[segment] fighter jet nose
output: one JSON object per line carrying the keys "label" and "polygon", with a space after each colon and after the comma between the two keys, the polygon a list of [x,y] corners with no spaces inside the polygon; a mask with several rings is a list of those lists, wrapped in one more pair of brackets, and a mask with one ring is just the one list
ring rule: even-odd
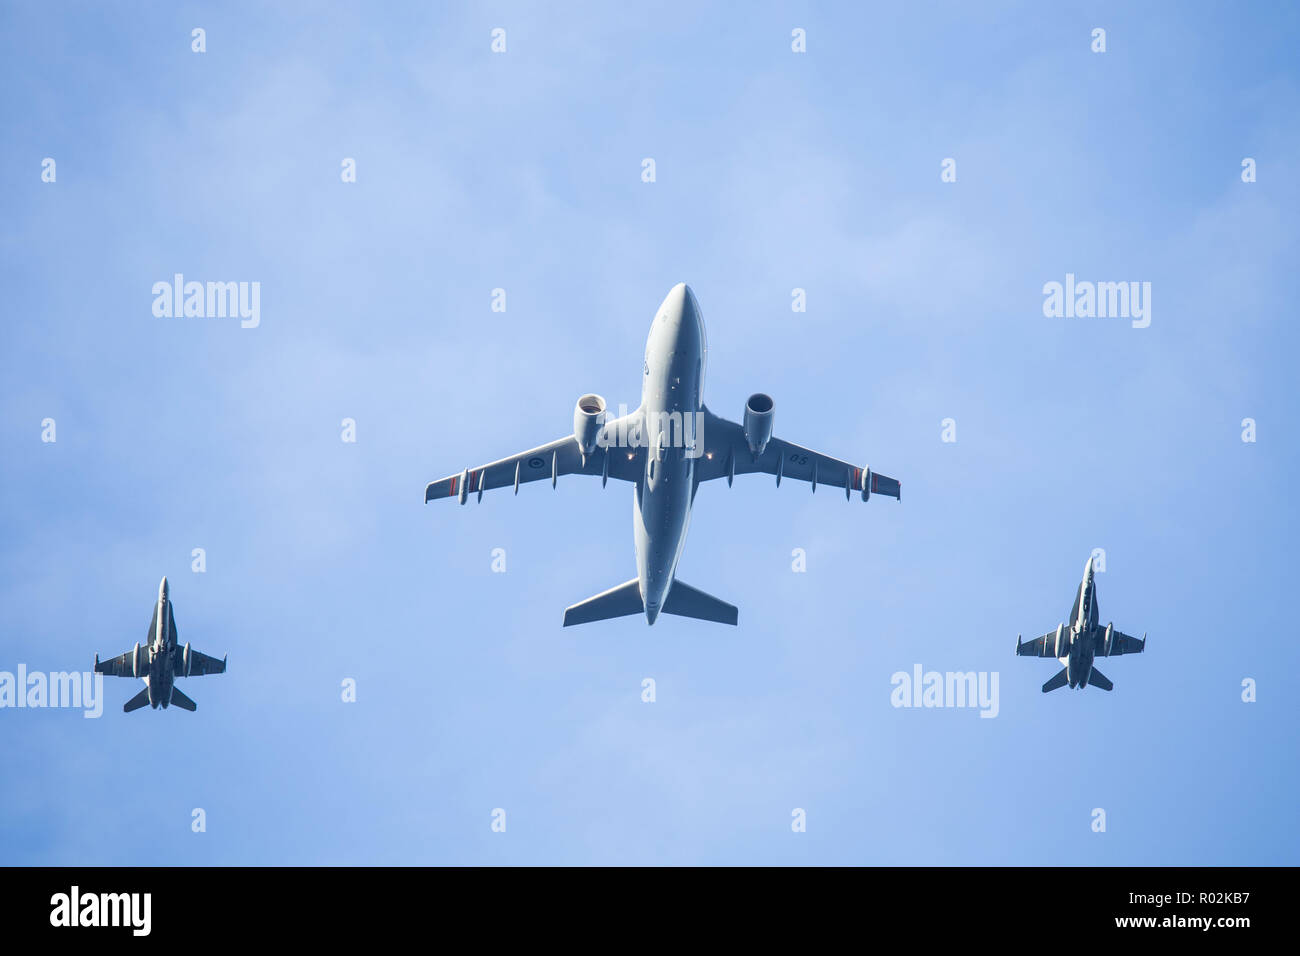
{"label": "fighter jet nose", "polygon": [[163,596],[167,596],[169,592],[169,586],[167,578],[164,576],[160,584],[159,593]]}
{"label": "fighter jet nose", "polygon": [[648,625],[652,626],[654,624],[659,612],[659,608],[656,606],[647,606],[645,611]]}

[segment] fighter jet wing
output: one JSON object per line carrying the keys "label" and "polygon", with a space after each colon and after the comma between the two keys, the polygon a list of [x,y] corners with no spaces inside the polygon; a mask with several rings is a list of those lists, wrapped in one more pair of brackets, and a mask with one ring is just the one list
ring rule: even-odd
{"label": "fighter jet wing", "polygon": [[1097,630],[1096,645],[1096,654],[1100,656],[1118,656],[1128,654],[1142,653],[1145,647],[1145,635],[1141,640],[1116,630],[1112,630],[1109,654],[1107,654],[1104,645],[1104,629]]}
{"label": "fighter jet wing", "polygon": [[[575,438],[571,435],[530,450],[429,483],[426,488],[425,501],[458,496],[463,505],[471,493],[480,497],[483,491],[511,487],[518,491],[518,485],[544,479],[555,481],[559,477],[572,474],[601,476],[635,482],[644,474],[643,448],[612,445],[608,448],[598,447],[584,458]],[[615,421],[606,426],[612,430],[619,423]]]}
{"label": "fighter jet wing", "polygon": [[774,437],[769,440],[763,452],[755,459],[748,447],[742,426],[705,410],[702,441],[705,449],[694,465],[697,482],[751,473],[763,473],[789,478],[810,482],[815,492],[817,486],[827,486],[845,491],[846,496],[854,492],[863,493],[864,481],[868,486],[864,495],[879,494],[901,499],[901,482],[870,470]]}
{"label": "fighter jet wing", "polygon": [[[219,660],[190,648],[190,668],[188,676],[194,677],[215,674],[224,673],[226,669],[226,659]],[[176,667],[177,673],[180,674],[183,662],[182,657],[183,652],[182,648],[177,648]]]}
{"label": "fighter jet wing", "polygon": [[[94,672],[108,676],[125,677],[134,677],[134,651],[132,650],[105,661],[96,660]],[[142,645],[140,649],[142,668],[147,666],[150,660],[150,649],[146,646]]]}
{"label": "fighter jet wing", "polygon": [[1056,658],[1056,629],[1030,641],[1024,642],[1018,641],[1016,652],[1019,656],[1050,658]]}

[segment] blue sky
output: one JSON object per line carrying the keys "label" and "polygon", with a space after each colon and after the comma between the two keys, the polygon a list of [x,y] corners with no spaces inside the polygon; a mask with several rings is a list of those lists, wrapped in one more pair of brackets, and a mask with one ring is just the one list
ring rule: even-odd
{"label": "blue sky", "polygon": [[[0,9],[0,277],[9,295],[0,348],[0,670],[81,670],[143,638],[159,577],[169,575],[181,638],[231,662],[228,674],[183,683],[199,712],[120,712],[135,683],[110,679],[100,720],[70,710],[0,709],[0,864],[552,863],[1297,864],[1297,669],[1292,602],[1296,399],[1298,12],[1275,4],[752,5],[565,5],[562,15],[527,4],[132,6],[11,3]],[[629,489],[576,478],[467,506],[420,503],[425,482],[564,435],[583,391],[635,406],[645,337],[658,302],[676,281],[692,284],[709,330],[708,404],[733,419],[753,390],[776,398],[776,434],[902,479],[904,500],[860,502],[760,478],[701,488],[680,577],[741,607],[738,629],[673,618],[560,628],[563,607],[633,576]],[[1055,665],[1013,656],[1015,635],[1036,636],[1066,618],[1085,558],[1102,547],[1101,619],[1151,639],[1147,654],[1104,664],[1116,691],[1039,693]],[[189,279],[260,282],[262,323],[154,317],[151,286],[180,272]],[[1042,286],[1065,278],[1152,283],[1152,321],[1044,318]],[[892,673],[924,669],[999,673],[999,713],[891,707]],[[1257,160],[1258,182],[1241,182],[1242,158]],[[791,312],[791,289],[807,289],[807,312]],[[340,182],[343,158],[356,159],[357,183]],[[791,832],[791,809],[807,811],[807,833]],[[807,53],[790,51],[793,28],[807,30]],[[1093,28],[1107,29],[1107,52],[1090,51]],[[192,28],[206,29],[206,53],[191,52]]]}

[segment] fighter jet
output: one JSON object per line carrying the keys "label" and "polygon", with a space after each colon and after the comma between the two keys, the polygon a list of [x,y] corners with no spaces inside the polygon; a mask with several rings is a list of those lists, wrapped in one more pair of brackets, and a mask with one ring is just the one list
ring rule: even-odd
{"label": "fighter jet", "polygon": [[1065,624],[1059,624],[1056,630],[1023,644],[1018,634],[1016,652],[1020,656],[1057,658],[1064,668],[1042,686],[1042,691],[1046,693],[1067,685],[1073,688],[1095,686],[1107,691],[1113,690],[1113,683],[1094,666],[1094,658],[1139,653],[1145,649],[1146,635],[1140,640],[1115,630],[1111,622],[1103,628],[1098,623],[1097,591],[1092,557],[1085,567],[1082,581],[1076,595],[1068,631]]}
{"label": "fighter jet", "polygon": [[485,490],[513,487],[516,495],[521,484],[549,478],[553,488],[561,476],[577,474],[629,482],[633,487],[633,524],[637,577],[565,609],[564,626],[642,614],[652,626],[660,613],[736,625],[738,608],[676,579],[696,491],[702,482],[725,478],[729,487],[737,475],[763,473],[774,476],[778,487],[783,477],[844,490],[846,500],[857,491],[866,502],[872,493],[901,499],[899,481],[772,436],[774,403],[766,393],[750,395],[739,424],[713,414],[702,402],[707,355],[705,328],[695,294],[681,282],[668,292],[652,323],[644,355],[641,404],[635,411],[611,420],[603,396],[584,394],[576,403],[571,434],[528,451],[427,484],[424,501],[456,497],[463,506],[471,493],[480,501]]}
{"label": "fighter jet", "polygon": [[165,576],[161,581],[146,644],[136,643],[133,650],[103,662],[95,655],[94,672],[111,676],[143,678],[147,686],[124,705],[124,711],[129,713],[146,705],[155,708],[173,705],[192,712],[196,710],[196,704],[174,685],[175,678],[222,673],[226,670],[226,659],[218,660],[191,649],[189,642],[182,647],[177,646],[177,631],[170,598],[168,581]]}

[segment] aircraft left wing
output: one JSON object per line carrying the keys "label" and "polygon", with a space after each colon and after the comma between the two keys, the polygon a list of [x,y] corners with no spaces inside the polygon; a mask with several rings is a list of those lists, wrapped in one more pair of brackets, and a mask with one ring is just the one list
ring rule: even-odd
{"label": "aircraft left wing", "polygon": [[[513,487],[516,493],[520,484],[546,479],[555,482],[559,477],[572,474],[590,475],[636,482],[644,473],[643,448],[614,446],[597,448],[584,457],[575,438],[570,435],[533,449],[429,483],[426,487],[425,502],[456,496],[463,505],[471,493],[481,499],[482,491]],[[620,422],[616,420],[605,427],[613,430]]]}
{"label": "aircraft left wing", "polygon": [[1145,647],[1145,634],[1142,639],[1138,639],[1117,630],[1112,630],[1110,647],[1108,654],[1105,645],[1105,629],[1099,629],[1096,633],[1096,640],[1095,655],[1100,656],[1117,656],[1128,654],[1141,653]]}
{"label": "aircraft left wing", "polygon": [[[94,672],[108,676],[125,677],[134,677],[134,651],[132,650],[105,661],[100,661],[97,655]],[[147,646],[141,645],[140,651],[142,668],[146,668],[151,659],[150,655],[151,651]]]}
{"label": "aircraft left wing", "polygon": [[814,493],[818,485],[844,490],[847,498],[853,491],[862,494],[865,501],[873,493],[901,499],[901,482],[870,470],[774,437],[770,439],[756,460],[750,451],[741,425],[704,410],[703,453],[696,461],[695,470],[697,483],[724,477],[730,481],[735,474],[761,473],[776,475],[778,483],[784,477],[812,483]]}

